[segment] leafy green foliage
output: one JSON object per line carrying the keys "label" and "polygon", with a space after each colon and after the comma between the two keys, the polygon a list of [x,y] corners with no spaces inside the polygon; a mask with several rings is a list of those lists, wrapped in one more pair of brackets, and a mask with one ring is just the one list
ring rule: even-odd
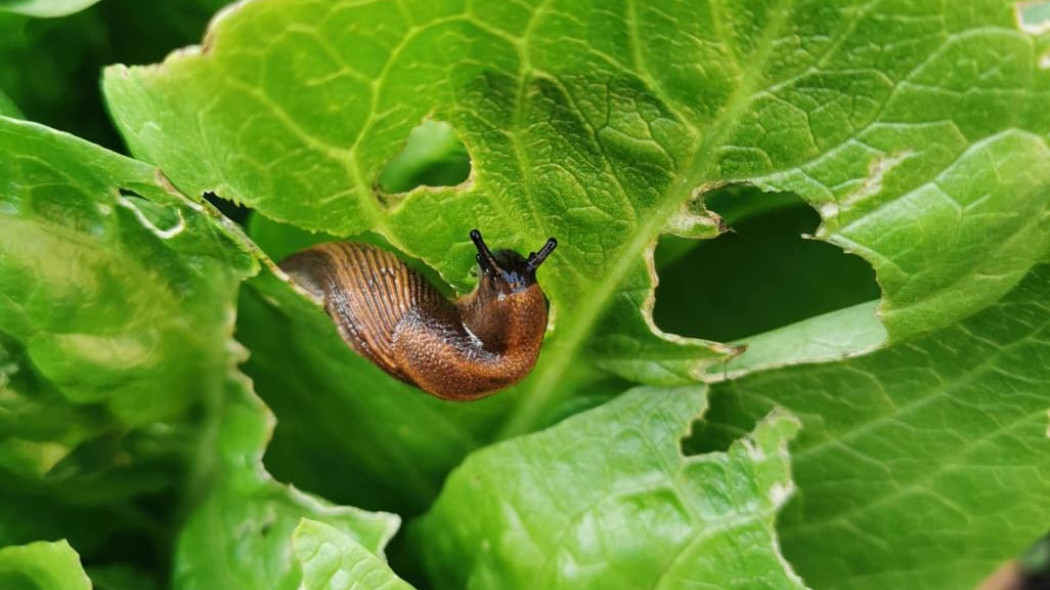
{"label": "leafy green foliage", "polygon": [[228,350],[237,282],[254,271],[254,263],[234,230],[214,214],[174,192],[156,169],[38,125],[0,118],[0,153],[5,154],[0,172],[0,243],[0,491],[0,545],[67,536],[91,554],[108,553],[144,535],[163,545],[151,518],[130,502],[139,495],[160,493],[175,486],[186,470],[182,461],[198,432],[193,417],[199,404],[222,395],[222,383],[232,361]]}
{"label": "leafy green foliage", "polygon": [[[718,579],[720,588],[804,588],[779,556],[773,523],[777,511],[793,489],[788,473],[787,444],[798,426],[795,418],[777,413],[759,425],[751,435],[734,443],[728,452],[683,458],[678,441],[706,403],[704,387],[673,389],[638,388],[597,409],[569,419],[544,432],[493,446],[471,456],[450,478],[438,502],[416,529],[432,578],[443,588],[676,588],[699,587]],[[741,552],[747,555],[746,565],[739,562]]]}
{"label": "leafy green foliage", "polygon": [[394,515],[372,514],[353,508],[334,506],[276,482],[265,471],[262,465],[262,452],[272,430],[273,420],[265,408],[249,391],[245,379],[229,383],[224,408],[212,416],[217,430],[214,440],[206,438],[201,452],[218,456],[201,458],[200,464],[207,466],[215,463],[214,472],[201,475],[209,483],[207,497],[193,511],[180,535],[176,554],[175,587],[181,590],[200,590],[237,587],[290,590],[314,587],[292,557],[293,533],[297,552],[302,535],[299,524],[304,518],[320,520],[333,526],[331,533],[344,536],[362,553],[379,553],[396,528],[398,520]]}
{"label": "leafy green foliage", "polygon": [[[690,205],[693,188],[744,180],[771,190],[792,190],[824,213],[822,236],[872,261],[885,294],[881,311],[892,338],[951,323],[1001,296],[1046,252],[1044,180],[1046,119],[1038,106],[1050,79],[1037,65],[1031,39],[994,0],[957,7],[889,1],[869,8],[848,2],[769,3],[723,10],[675,5],[649,8],[628,3],[610,9],[553,3],[533,8],[476,10],[454,3],[245,4],[214,26],[205,51],[178,54],[159,67],[108,70],[105,91],[133,152],[168,169],[175,184],[193,194],[210,189],[273,218],[339,236],[375,230],[397,247],[439,270],[456,288],[466,286],[470,259],[466,231],[477,225],[526,252],[551,234],[561,238],[562,248],[544,274],[557,315],[548,358],[519,390],[519,408],[507,432],[527,431],[547,408],[568,393],[557,385],[588,338],[603,365],[633,378],[659,382],[682,381],[728,351],[691,341],[659,338],[647,327],[643,311],[652,282],[644,254],[664,229],[687,233],[711,224]],[[474,159],[471,185],[413,192],[398,198],[375,190],[380,171],[394,157],[415,125],[428,115],[452,124]],[[972,89],[943,115],[933,104],[960,89]],[[1011,63],[1010,73],[979,78],[994,63]],[[670,43],[667,25],[696,43]]]}
{"label": "leafy green foliage", "polygon": [[[30,119],[77,135],[111,149],[121,149],[122,142],[109,121],[98,82],[100,68],[115,62],[147,63],[161,59],[172,48],[199,41],[209,17],[225,4],[225,0],[200,0],[143,2],[131,0],[0,0],[0,92],[8,95]],[[41,16],[61,18],[33,18]]]}
{"label": "leafy green foliage", "polygon": [[[100,589],[407,587],[395,571],[424,587],[764,587],[957,589],[968,587],[1046,531],[1048,495],[1046,312],[1050,150],[1050,23],[1045,2],[861,0],[468,3],[461,0],[247,0],[222,13],[200,43],[153,66],[114,66],[104,73],[105,102],[136,161],[33,123],[0,118],[0,548],[0,581],[48,588],[40,563],[82,588],[86,582],[72,544]],[[551,327],[537,368],[521,385],[474,405],[445,404],[400,384],[347,349],[318,305],[290,285],[271,262],[315,242],[350,237],[397,250],[452,296],[473,287],[473,227],[497,247],[529,252],[554,235],[561,244],[538,278],[551,301]],[[221,1],[0,0],[0,113],[68,128],[116,147],[94,88],[100,62],[147,63],[196,38]],[[251,208],[250,239],[208,202],[208,193]],[[748,258],[726,230],[758,234],[765,256]],[[396,516],[422,516],[383,562]],[[873,269],[882,296],[876,301],[867,270],[831,248],[858,255]],[[704,408],[707,391],[713,406],[684,444],[679,440]],[[819,215],[799,225],[799,200]],[[801,231],[829,244],[795,242]]]}
{"label": "leafy green foliage", "polygon": [[199,399],[214,394],[229,363],[228,345],[233,297],[238,281],[252,272],[254,263],[232,232],[201,207],[174,193],[155,169],[37,125],[0,119],[0,150],[10,155],[3,170],[4,193],[0,197],[0,230],[3,240],[0,310],[3,350],[12,363],[3,380],[5,412],[3,447],[0,463],[5,469],[36,477],[49,472],[63,459],[75,459],[75,449],[106,434],[171,420]]}
{"label": "leafy green foliage", "polygon": [[1004,300],[962,323],[901,346],[838,364],[796,367],[759,374],[713,387],[709,427],[729,439],[773,407],[783,407],[802,418],[803,428],[792,453],[799,494],[780,520],[785,554],[814,587],[860,590],[896,587],[921,588],[973,588],[1008,555],[1017,555],[1044,532],[1050,517],[1050,475],[1048,421],[1050,397],[1050,267],[1040,265]]}

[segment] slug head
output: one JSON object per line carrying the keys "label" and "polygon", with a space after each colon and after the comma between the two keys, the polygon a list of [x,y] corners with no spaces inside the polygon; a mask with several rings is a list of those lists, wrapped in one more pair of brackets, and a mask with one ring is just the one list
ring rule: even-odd
{"label": "slug head", "polygon": [[481,285],[487,289],[492,289],[504,294],[509,294],[522,291],[536,284],[536,270],[556,247],[557,242],[555,238],[550,238],[539,252],[531,252],[526,258],[512,250],[491,251],[484,242],[479,230],[475,229],[470,232],[470,236],[478,251],[476,258],[480,269]]}

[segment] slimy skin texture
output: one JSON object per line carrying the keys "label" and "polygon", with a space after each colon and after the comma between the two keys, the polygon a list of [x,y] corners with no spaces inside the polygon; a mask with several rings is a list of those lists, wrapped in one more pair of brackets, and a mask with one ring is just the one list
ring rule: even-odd
{"label": "slimy skin texture", "polygon": [[478,230],[470,233],[478,249],[479,283],[475,290],[455,301],[449,301],[419,274],[390,252],[369,245],[353,243],[324,243],[287,257],[279,266],[300,285],[324,301],[325,311],[331,316],[347,345],[394,377],[442,399],[457,401],[475,400],[512,385],[526,376],[534,368],[548,323],[547,300],[535,279],[535,271],[557,244],[552,237],[540,252],[524,257],[510,250],[491,252],[484,243]]}

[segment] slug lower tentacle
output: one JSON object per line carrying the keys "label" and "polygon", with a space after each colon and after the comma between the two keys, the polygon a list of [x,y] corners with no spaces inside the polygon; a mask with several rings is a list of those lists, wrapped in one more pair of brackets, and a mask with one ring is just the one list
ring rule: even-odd
{"label": "slug lower tentacle", "polygon": [[446,299],[423,277],[391,253],[369,245],[352,243],[324,243],[292,255],[279,264],[297,283],[321,299],[345,342],[354,350],[396,378],[443,399],[463,401],[477,399],[514,384],[528,374],[536,362],[547,325],[547,300],[536,281],[535,271],[557,245],[551,237],[540,251],[524,257],[511,250],[491,251],[484,242],[478,229],[469,234],[478,250],[479,282],[475,291],[453,302]]}

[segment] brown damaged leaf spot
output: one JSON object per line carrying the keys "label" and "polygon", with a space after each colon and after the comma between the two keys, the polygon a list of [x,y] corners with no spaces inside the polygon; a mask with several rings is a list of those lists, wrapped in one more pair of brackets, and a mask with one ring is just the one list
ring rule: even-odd
{"label": "brown damaged leaf spot", "polygon": [[707,208],[704,196],[713,191],[727,187],[729,183],[723,181],[704,183],[693,190],[690,198],[682,203],[678,209],[668,218],[662,233],[690,239],[712,239],[730,230],[722,217]]}
{"label": "brown damaged leaf spot", "polygon": [[[160,168],[154,168],[154,179],[157,185],[173,196],[180,199],[186,199],[187,197],[181,192],[175,186]],[[123,67],[122,71],[126,76],[127,69]]]}
{"label": "brown damaged leaf spot", "polygon": [[[915,155],[914,150],[905,150],[898,152],[881,155],[871,160],[868,167],[868,175],[857,188],[847,194],[841,200],[824,203],[818,210],[825,222],[834,222],[840,213],[848,210],[881,193],[883,188],[883,181],[888,173]],[[818,231],[816,235],[824,237],[831,233],[823,225]]]}

